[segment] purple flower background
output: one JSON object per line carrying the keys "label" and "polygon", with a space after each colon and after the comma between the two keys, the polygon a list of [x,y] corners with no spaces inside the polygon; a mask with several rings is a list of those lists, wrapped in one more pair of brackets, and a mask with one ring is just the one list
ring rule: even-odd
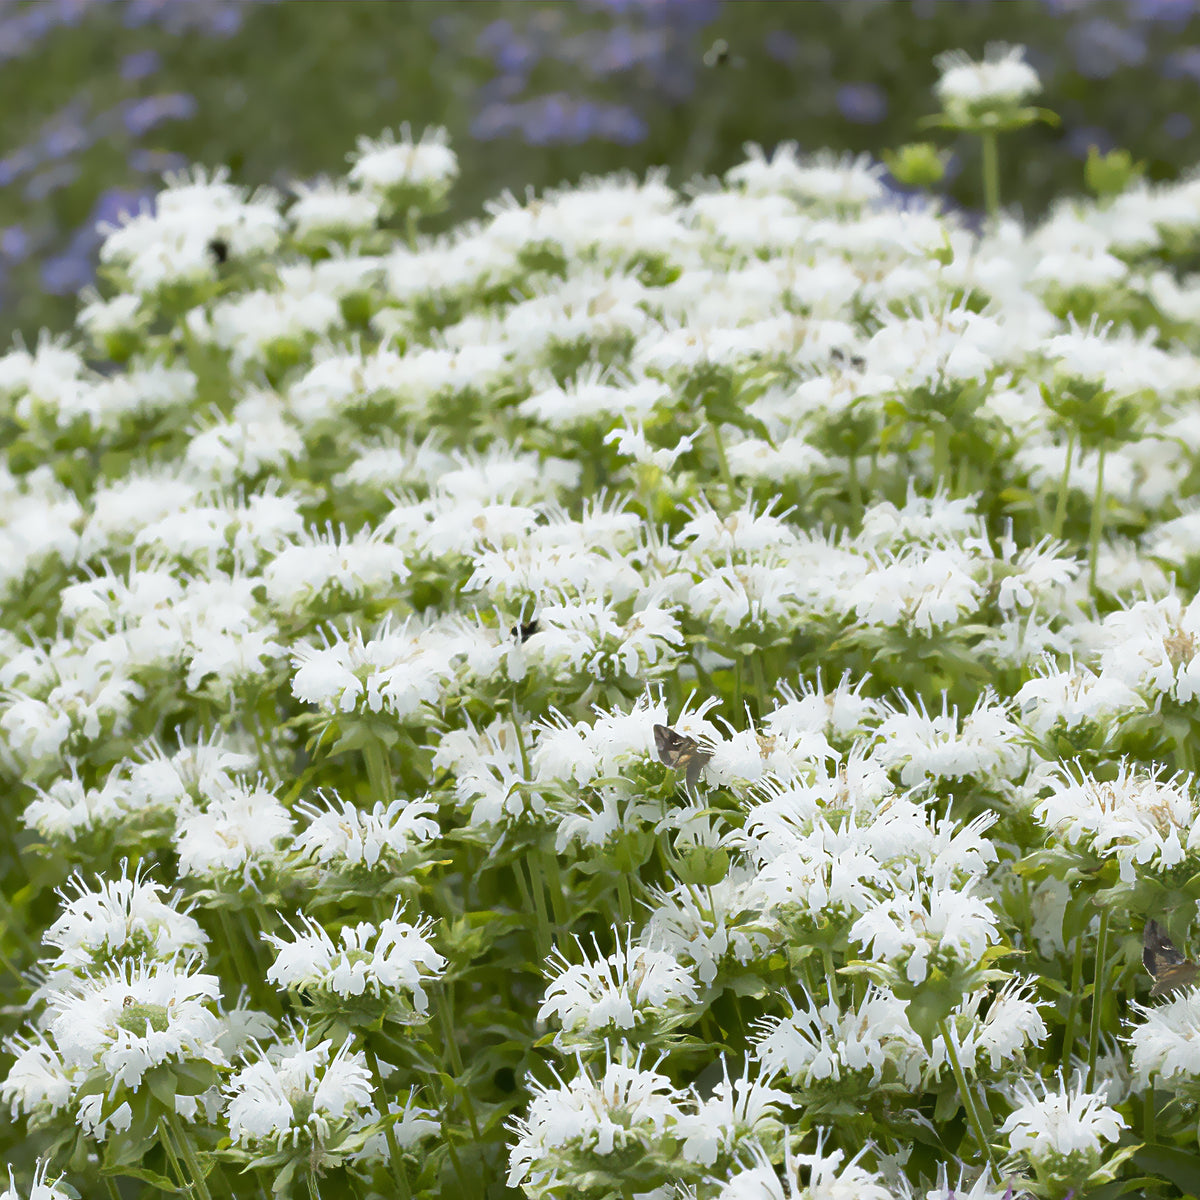
{"label": "purple flower background", "polygon": [[[0,159],[0,323],[31,335],[39,325],[66,326],[76,291],[94,276],[98,225],[151,200],[162,172],[194,161],[227,162],[246,183],[276,182],[339,171],[356,135],[407,121],[448,125],[464,168],[448,221],[467,215],[503,188],[543,187],[584,174],[666,163],[677,179],[723,170],[738,158],[745,140],[875,152],[918,136],[916,122],[932,110],[933,56],[947,47],[979,52],[989,39],[1025,42],[1046,83],[1045,103],[1064,118],[1061,128],[1024,132],[1006,149],[1005,198],[1034,212],[1063,190],[1078,190],[1088,147],[1127,146],[1156,177],[1175,176],[1200,156],[1194,113],[1200,81],[1200,16],[1196,0],[943,0],[787,3],[770,0],[532,0],[394,5],[352,0],[331,4],[275,4],[262,0],[9,0],[0,3],[0,52],[8,91]],[[978,206],[972,145],[963,143],[952,164],[953,199]]]}

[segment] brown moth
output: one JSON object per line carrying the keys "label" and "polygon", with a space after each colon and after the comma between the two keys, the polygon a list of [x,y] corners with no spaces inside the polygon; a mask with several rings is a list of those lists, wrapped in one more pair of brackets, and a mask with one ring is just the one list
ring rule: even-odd
{"label": "brown moth", "polygon": [[694,790],[704,766],[712,757],[711,751],[704,749],[697,740],[682,734],[665,725],[655,724],[653,729],[658,757],[662,763],[675,770],[684,769],[687,790]]}
{"label": "brown moth", "polygon": [[1150,920],[1145,924],[1143,942],[1143,964],[1154,981],[1150,994],[1154,998],[1187,988],[1195,983],[1200,975],[1200,965],[1187,959],[1169,938],[1157,922]]}

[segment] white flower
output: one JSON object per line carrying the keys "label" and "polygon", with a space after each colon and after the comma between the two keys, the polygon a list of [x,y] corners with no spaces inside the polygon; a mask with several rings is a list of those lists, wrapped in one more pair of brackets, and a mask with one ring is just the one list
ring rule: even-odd
{"label": "white flower", "polygon": [[[219,1043],[223,1027],[214,1007],[220,993],[216,976],[195,973],[190,967],[169,963],[134,963],[127,960],[100,974],[48,992],[46,1026],[66,1069],[99,1070],[110,1080],[104,1092],[90,1093],[80,1102],[78,1118],[86,1133],[102,1141],[110,1130],[129,1126],[129,1103],[122,1098],[124,1090],[138,1091],[146,1074],[156,1068],[201,1063],[214,1067],[227,1066],[227,1058]],[[181,1096],[175,1106],[180,1116],[193,1119],[198,1113],[189,1096]]]}
{"label": "white flower", "polygon": [[689,1017],[700,993],[689,971],[668,952],[634,944],[616,933],[617,950],[601,958],[597,944],[593,961],[572,965],[560,950],[549,962],[552,972],[537,1019],[556,1017],[563,1028],[555,1042],[561,1049],[609,1030],[628,1031],[642,1025],[664,1030]]}
{"label": "white flower", "polygon": [[517,407],[520,412],[554,428],[565,428],[593,423],[606,424],[619,416],[635,421],[646,420],[655,409],[669,399],[670,389],[660,381],[642,377],[625,380],[594,364],[560,386],[551,379],[540,380],[540,387]]}
{"label": "white flower", "polygon": [[200,953],[209,939],[194,918],[175,907],[180,894],[171,895],[167,904],[160,899],[162,885],[136,875],[132,878],[123,872],[119,878],[98,880],[96,890],[90,890],[79,873],[71,880],[77,895],[65,902],[63,912],[42,937],[45,944],[57,951],[48,964],[53,972],[81,973],[114,957],[140,958],[145,956],[162,961]]}
{"label": "white flower", "polygon": [[1134,1010],[1139,1019],[1126,1038],[1132,1049],[1132,1070],[1138,1088],[1150,1087],[1151,1081],[1176,1089],[1189,1098],[1195,1094],[1196,1082],[1200,1077],[1200,988],[1192,987],[1178,992],[1168,1000],[1149,1007],[1135,1003]]}
{"label": "white flower", "polygon": [[906,1090],[918,1086],[929,1059],[919,1037],[908,1023],[904,1003],[886,990],[870,985],[858,1007],[842,1011],[833,1001],[820,1005],[807,996],[803,1007],[793,1002],[791,1016],[763,1020],[754,1053],[769,1074],[783,1073],[804,1092],[863,1095],[885,1083],[894,1088],[899,1082]]}
{"label": "white flower", "polygon": [[840,602],[843,608],[853,611],[860,622],[869,627],[902,629],[929,636],[977,612],[984,592],[971,558],[958,548],[929,549],[913,546],[875,564],[844,592]]}
{"label": "white flower", "polygon": [[876,733],[879,743],[875,751],[879,760],[890,767],[899,766],[900,781],[906,785],[913,785],[927,779],[993,779],[1010,775],[1018,764],[1017,730],[994,695],[986,690],[979,698],[972,712],[963,718],[960,730],[957,712],[949,709],[944,695],[942,714],[931,716],[906,697],[901,697],[902,710],[885,711]]}
{"label": "white flower", "polygon": [[894,1200],[894,1196],[879,1174],[858,1165],[858,1159],[867,1152],[865,1147],[850,1161],[844,1163],[845,1153],[842,1149],[824,1153],[825,1134],[823,1130],[818,1135],[818,1144],[814,1154],[798,1154],[785,1146],[782,1180],[762,1147],[754,1147],[749,1154],[752,1165],[742,1169],[728,1180],[717,1194],[717,1200]]}
{"label": "white flower", "polygon": [[1194,780],[1191,776],[1164,780],[1158,772],[1141,771],[1127,760],[1121,760],[1116,780],[1102,781],[1061,768],[1045,780],[1052,791],[1033,808],[1036,818],[1067,845],[1080,845],[1099,858],[1116,857],[1123,882],[1132,883],[1139,876],[1138,868],[1150,867],[1161,872],[1172,872],[1186,860],[1200,857],[1200,805],[1196,800]]}
{"label": "white flower", "polygon": [[324,928],[307,916],[301,918],[302,933],[288,926],[295,938],[291,942],[274,935],[263,935],[278,953],[267,973],[267,980],[281,987],[327,993],[344,999],[366,995],[386,998],[389,994],[402,995],[420,1017],[428,1010],[428,998],[423,983],[438,976],[446,965],[446,959],[435,950],[428,938],[433,923],[426,919],[414,924],[398,920],[397,912],[377,925],[367,922],[342,927],[339,933],[340,948]]}
{"label": "white flower", "polygon": [[395,600],[401,585],[410,574],[404,551],[374,532],[366,536],[348,537],[343,529],[338,536],[328,529],[324,535],[313,532],[279,551],[265,567],[263,577],[269,599],[280,611],[294,613],[305,605],[317,603],[323,593],[334,589],[353,598],[377,596],[382,600]]}
{"label": "white flower", "polygon": [[974,313],[964,308],[946,308],[940,311],[909,317],[888,316],[880,329],[872,337],[865,350],[868,370],[892,380],[892,386],[903,394],[923,389],[936,393],[959,389],[962,385],[985,380],[991,372],[1008,359],[1019,354],[1021,347],[1014,343],[1012,332],[998,317]]}
{"label": "white flower", "polygon": [[679,458],[692,450],[695,441],[691,435],[681,435],[674,445],[655,449],[651,447],[640,424],[631,424],[627,422],[623,428],[611,430],[604,438],[605,444],[613,445],[617,453],[630,458],[637,463],[649,465],[665,472],[671,471]]}
{"label": "white flower", "polygon": [[983,992],[974,992],[963,1004],[972,1020],[965,1032],[960,1034],[959,1052],[967,1063],[974,1062],[979,1070],[979,1057],[986,1054],[990,1069],[997,1073],[1022,1055],[1026,1046],[1039,1044],[1047,1037],[1047,1028],[1036,1003],[1031,999],[1036,989],[1036,981],[1032,978],[1013,977],[1005,985],[989,1006],[981,1023],[976,1015]]}
{"label": "white flower", "polygon": [[963,51],[950,51],[939,55],[934,61],[942,73],[935,87],[936,94],[949,118],[963,127],[972,127],[976,119],[990,111],[1012,109],[1041,92],[1041,82],[1036,72],[1024,59],[1025,47],[994,43],[987,46],[984,61],[972,61]]}
{"label": "white flower", "polygon": [[343,325],[343,317],[337,298],[319,286],[313,267],[304,264],[279,268],[278,276],[280,287],[276,290],[247,291],[216,303],[205,320],[194,319],[188,323],[197,336],[231,352],[233,365],[239,371],[266,360],[278,349],[288,352]]}
{"label": "white flower", "polygon": [[1057,671],[1047,662],[1043,667],[1045,674],[1027,681],[1016,694],[1014,702],[1021,717],[1021,723],[1041,738],[1059,726],[1069,731],[1092,725],[1099,727],[1098,741],[1104,745],[1108,740],[1103,733],[1120,724],[1121,718],[1146,710],[1147,702],[1125,683],[1111,675],[1096,674],[1083,665],[1076,665],[1071,670]]}
{"label": "white flower", "polygon": [[458,175],[457,158],[449,146],[446,130],[437,126],[424,130],[419,141],[414,144],[409,126],[405,124],[400,129],[400,141],[389,128],[377,139],[359,137],[356,152],[348,157],[352,164],[348,179],[369,195],[388,202],[409,194],[426,198],[423,207],[428,207],[442,198]]}
{"label": "white flower", "polygon": [[1156,601],[1142,599],[1127,609],[1113,612],[1104,617],[1097,632],[1101,674],[1112,677],[1142,694],[1153,703],[1159,695],[1169,696],[1185,705],[1200,696],[1200,596],[1186,604],[1175,594]]}
{"label": "white flower", "polygon": [[394,866],[399,859],[416,845],[436,837],[440,830],[435,818],[436,806],[428,800],[396,800],[387,805],[377,800],[371,810],[366,811],[335,795],[321,795],[325,808],[307,801],[298,802],[295,810],[308,819],[308,823],[295,838],[294,847],[301,854],[313,857],[323,865],[336,864],[349,866],[360,865],[373,869],[381,865]]}
{"label": "white flower", "polygon": [[352,191],[347,184],[339,181],[320,180],[313,184],[296,183],[292,186],[298,197],[286,214],[297,238],[301,241],[318,241],[324,239],[344,238],[373,229],[379,216],[379,203],[371,195]]}
{"label": "white flower", "polygon": [[716,1085],[711,1096],[701,1101],[695,1110],[682,1113],[675,1124],[684,1141],[680,1152],[687,1161],[711,1168],[720,1156],[731,1158],[743,1147],[752,1148],[760,1144],[760,1139],[776,1136],[783,1127],[779,1117],[779,1108],[791,1105],[791,1097],[785,1091],[769,1086],[768,1077],[750,1078],[750,1062],[746,1063],[743,1075],[730,1082],[726,1060],[721,1059],[724,1079]]}
{"label": "white flower", "polygon": [[1019,1082],[1014,1090],[1020,1102],[998,1131],[1008,1135],[1009,1147],[1014,1154],[1023,1154],[1035,1166],[1085,1179],[1100,1162],[1104,1141],[1116,1142],[1127,1123],[1121,1115],[1105,1103],[1103,1096],[1087,1092],[1080,1077],[1071,1088],[1060,1082],[1056,1091],[1045,1080],[1039,1080],[1041,1096],[1025,1081]]}
{"label": "white flower", "polygon": [[9,1166],[9,1186],[0,1193],[0,1200],[72,1200],[74,1193],[56,1186],[61,1182],[61,1176],[53,1181],[48,1181],[49,1160],[39,1159],[36,1164],[31,1184],[27,1192],[18,1191],[11,1166]]}
{"label": "white flower", "polygon": [[746,868],[733,867],[717,884],[700,888],[677,882],[670,890],[651,888],[652,909],[642,937],[647,943],[665,947],[680,963],[693,965],[700,981],[709,987],[724,967],[736,975],[738,967],[764,958],[779,934],[777,922],[767,917],[756,873]]}
{"label": "white flower", "polygon": [[279,244],[283,221],[278,212],[279,197],[264,188],[248,199],[245,191],[227,182],[228,171],[221,169],[210,176],[199,166],[187,174],[167,175],[168,187],[156,196],[154,215],[146,212],[125,219],[121,227],[101,226],[108,235],[100,249],[101,262],[118,264],[126,273],[134,291],[145,294],[165,285],[196,283],[216,278],[219,262],[213,244],[224,244],[227,258],[239,260],[273,252]]}
{"label": "white flower", "polygon": [[634,1063],[609,1058],[599,1079],[582,1062],[575,1078],[554,1088],[534,1081],[528,1114],[511,1122],[516,1144],[511,1145],[508,1187],[519,1187],[528,1181],[535,1185],[570,1181],[569,1166],[575,1156],[585,1153],[603,1159],[635,1149],[653,1150],[679,1118],[681,1100],[668,1077]]}
{"label": "white flower", "polygon": [[181,874],[214,877],[243,870],[250,872],[259,858],[270,858],[278,854],[292,833],[293,819],[277,798],[263,785],[248,786],[243,783],[233,783],[212,796],[203,810],[193,808],[180,814],[174,839]]}
{"label": "white flower", "polygon": [[973,966],[979,963],[988,945],[999,940],[997,914],[986,901],[972,894],[972,884],[968,882],[955,887],[932,887],[922,884],[910,892],[901,891],[875,905],[855,922],[849,934],[876,962],[887,962],[907,983],[919,985],[928,978],[930,959],[936,956],[942,960]]}
{"label": "white flower", "polygon": [[0,1090],[3,1102],[9,1105],[14,1120],[19,1112],[42,1116],[59,1112],[71,1102],[78,1082],[87,1072],[83,1066],[67,1067],[51,1042],[44,1033],[33,1031],[26,1037],[18,1035],[5,1040],[3,1049],[15,1059]]}
{"label": "white flower", "polygon": [[268,1149],[293,1149],[302,1145],[324,1146],[333,1130],[346,1123],[355,1126],[367,1123],[377,1115],[371,1106],[372,1086],[364,1055],[353,1050],[350,1036],[335,1053],[328,1038],[309,1049],[305,1029],[298,1030],[289,1040],[274,1044],[236,1072],[225,1087],[228,1100],[225,1116],[232,1140],[240,1146]]}
{"label": "white flower", "polygon": [[784,142],[776,144],[769,160],[761,147],[752,143],[745,147],[749,159],[726,172],[726,183],[742,186],[752,195],[782,194],[825,211],[843,208],[858,210],[882,198],[884,193],[881,177],[884,172],[881,164],[873,163],[868,155],[839,157],[825,150],[808,157],[800,157],[796,143]]}

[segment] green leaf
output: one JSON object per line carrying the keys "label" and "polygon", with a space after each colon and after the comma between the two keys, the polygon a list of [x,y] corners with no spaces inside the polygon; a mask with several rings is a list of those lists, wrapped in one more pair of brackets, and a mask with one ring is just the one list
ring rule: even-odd
{"label": "green leaf", "polygon": [[164,1192],[171,1193],[178,1193],[183,1190],[168,1177],[145,1166],[129,1162],[113,1168],[101,1166],[101,1175],[109,1177],[116,1177],[125,1176],[141,1180]]}
{"label": "green leaf", "polygon": [[1151,1174],[1167,1178],[1185,1194],[1200,1195],[1200,1158],[1194,1149],[1184,1150],[1157,1144],[1149,1144],[1134,1152],[1133,1159],[1138,1168]]}

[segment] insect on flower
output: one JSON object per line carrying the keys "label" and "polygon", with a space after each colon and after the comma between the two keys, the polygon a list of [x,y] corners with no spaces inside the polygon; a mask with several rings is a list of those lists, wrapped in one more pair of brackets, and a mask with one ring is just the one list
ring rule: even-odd
{"label": "insect on flower", "polygon": [[658,757],[663,764],[675,770],[686,769],[685,781],[689,791],[694,790],[703,767],[712,757],[711,751],[704,749],[697,740],[682,734],[665,725],[656,724],[653,729]]}
{"label": "insect on flower", "polygon": [[1155,921],[1151,920],[1145,924],[1143,943],[1143,964],[1154,981],[1150,994],[1153,998],[1184,989],[1195,983],[1200,973],[1200,965],[1186,958]]}
{"label": "insect on flower", "polygon": [[729,43],[723,38],[717,38],[703,55],[703,64],[709,68],[718,68],[730,66],[737,68],[744,66],[745,59],[732,53]]}

